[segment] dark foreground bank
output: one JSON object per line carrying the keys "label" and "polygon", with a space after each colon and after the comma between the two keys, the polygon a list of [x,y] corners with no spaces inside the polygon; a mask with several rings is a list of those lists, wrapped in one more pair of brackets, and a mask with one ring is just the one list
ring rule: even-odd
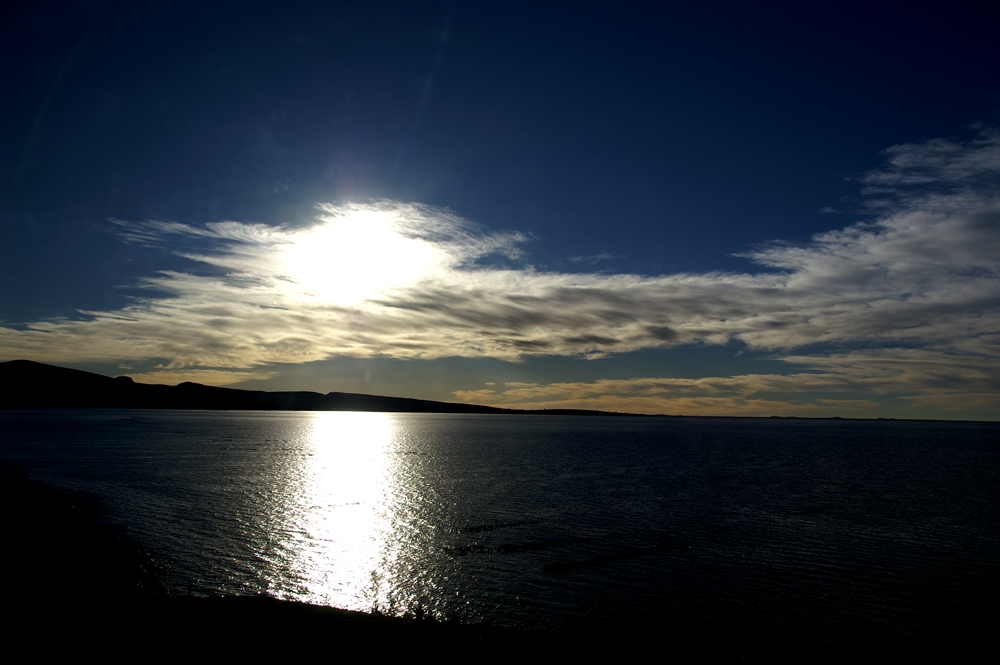
{"label": "dark foreground bank", "polygon": [[96,507],[30,479],[17,466],[0,467],[3,530],[2,567],[5,574],[3,640],[6,645],[45,655],[151,656],[282,657],[322,654],[328,657],[458,657],[490,660],[531,656],[593,660],[615,657],[654,658],[671,662],[824,662],[925,659],[932,653],[949,658],[974,649],[988,634],[970,626],[942,627],[941,634],[901,652],[870,643],[833,648],[806,635],[764,627],[736,632],[724,626],[700,624],[695,616],[688,625],[635,625],[626,617],[615,623],[576,623],[557,633],[419,618],[375,615],[260,597],[198,597],[165,595],[157,588],[154,559],[101,519]]}

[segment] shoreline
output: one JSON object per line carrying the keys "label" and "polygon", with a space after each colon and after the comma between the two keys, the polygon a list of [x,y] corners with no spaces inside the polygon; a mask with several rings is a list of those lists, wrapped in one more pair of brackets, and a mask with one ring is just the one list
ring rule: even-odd
{"label": "shoreline", "polygon": [[0,465],[0,494],[7,541],[16,545],[2,551],[4,570],[15,571],[4,592],[4,605],[13,618],[3,624],[6,639],[44,645],[46,653],[133,652],[137,643],[174,653],[280,655],[299,650],[375,649],[380,654],[412,655],[428,651],[476,650],[513,657],[526,653],[543,654],[553,657],[641,656],[640,651],[652,646],[661,652],[665,641],[683,650],[696,643],[703,657],[708,650],[722,660],[746,661],[755,652],[774,663],[775,649],[757,643],[748,649],[747,638],[734,641],[643,625],[582,623],[561,632],[359,612],[261,596],[196,596],[168,595],[157,585],[154,558],[111,526],[94,517],[79,498],[29,478],[17,464]]}
{"label": "shoreline", "polygon": [[113,378],[85,371],[61,367],[21,359],[0,362],[0,381],[5,387],[0,396],[0,410],[81,409],[246,411],[370,412],[383,413],[425,413],[448,414],[608,417],[671,419],[734,419],[845,422],[958,423],[997,425],[1000,421],[959,419],[953,420],[915,418],[772,415],[698,415],[622,412],[572,408],[537,409],[493,406],[366,394],[334,392],[323,394],[307,391],[282,391],[272,392],[210,386],[188,382],[174,386],[139,383],[126,376]]}
{"label": "shoreline", "polygon": [[952,658],[986,642],[988,626],[956,626],[902,648],[866,640],[834,645],[784,628],[760,626],[740,630],[697,621],[651,623],[626,616],[612,622],[580,621],[559,630],[541,630],[353,611],[261,596],[186,596],[165,594],[156,581],[155,558],[115,528],[87,513],[79,499],[31,479],[18,465],[1,465],[0,493],[7,546],[2,551],[4,569],[9,572],[3,599],[7,615],[15,617],[4,623],[4,635],[9,641],[35,643],[47,653],[78,655],[85,652],[134,654],[137,647],[182,655],[187,653],[252,656],[365,649],[379,656],[481,652],[513,658],[529,653],[555,658],[648,658],[647,649],[678,662],[802,662],[838,662],[927,657],[928,652]]}

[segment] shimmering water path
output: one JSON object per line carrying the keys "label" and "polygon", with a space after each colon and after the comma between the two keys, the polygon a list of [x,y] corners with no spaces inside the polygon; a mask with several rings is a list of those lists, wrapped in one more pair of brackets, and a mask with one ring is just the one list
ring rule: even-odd
{"label": "shimmering water path", "polygon": [[97,499],[107,515],[155,554],[169,592],[265,594],[352,609],[423,613],[499,624],[559,627],[576,621],[627,617],[630,622],[699,622],[708,625],[788,627],[840,645],[859,638],[905,644],[945,625],[962,625],[997,610],[1000,587],[1000,425],[944,423],[272,412],[68,411],[0,412],[0,459],[19,462],[35,479]]}

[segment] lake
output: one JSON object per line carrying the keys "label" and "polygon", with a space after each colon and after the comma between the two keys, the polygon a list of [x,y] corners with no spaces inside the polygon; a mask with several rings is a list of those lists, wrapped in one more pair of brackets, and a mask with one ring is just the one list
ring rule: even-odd
{"label": "lake", "polygon": [[0,412],[0,460],[22,464],[32,478],[93,499],[104,516],[153,553],[168,593],[258,594],[358,610],[419,614],[504,625],[556,628],[592,620],[782,628],[804,632],[845,651],[854,643],[906,644],[996,615],[1000,588],[1000,451],[997,444],[1000,425],[991,423],[291,412],[42,410]]}

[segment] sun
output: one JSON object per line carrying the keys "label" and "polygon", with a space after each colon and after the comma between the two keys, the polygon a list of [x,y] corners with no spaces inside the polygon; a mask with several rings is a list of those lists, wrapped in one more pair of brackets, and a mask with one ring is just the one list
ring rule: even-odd
{"label": "sun", "polygon": [[296,235],[286,249],[285,272],[302,290],[304,296],[333,304],[348,305],[379,297],[387,291],[408,286],[431,274],[441,261],[431,242],[407,234],[399,219],[387,211],[353,210],[341,215],[322,217],[320,223]]}

